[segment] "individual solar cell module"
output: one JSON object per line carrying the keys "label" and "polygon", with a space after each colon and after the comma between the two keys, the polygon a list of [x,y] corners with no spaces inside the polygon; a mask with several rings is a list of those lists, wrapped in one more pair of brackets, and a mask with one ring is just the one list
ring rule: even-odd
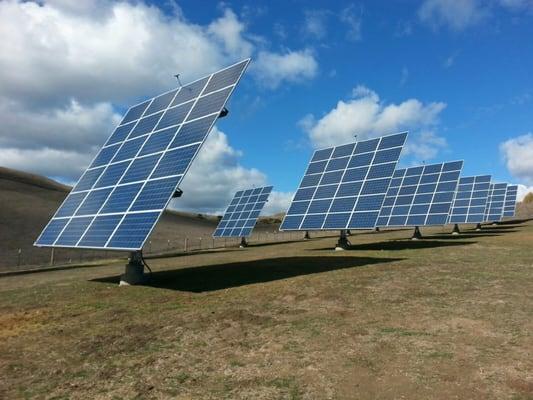
{"label": "individual solar cell module", "polygon": [[68,247],[123,250],[140,250],[199,151],[250,61],[247,59],[189,84],[162,94],[132,107],[126,113],[124,117],[36,241],[35,246]]}
{"label": "individual solar cell module", "polygon": [[407,136],[406,132],[319,150],[315,151],[279,230],[297,230],[370,229],[374,227],[380,210]]}
{"label": "individual solar cell module", "polygon": [[410,226],[445,225],[447,221],[463,165],[463,160],[443,163],[419,166],[403,169],[399,169],[395,171],[384,202],[376,225],[380,227],[395,226]]}
{"label": "individual solar cell module", "polygon": [[487,203],[485,210],[484,222],[497,222],[501,220],[503,216],[503,212],[507,187],[507,183],[495,183],[490,185],[489,195]]}
{"label": "individual solar cell module", "polygon": [[491,175],[480,175],[478,176],[460,177],[453,204],[449,215],[448,222],[453,224],[460,223],[483,223],[485,210],[490,188]]}
{"label": "individual solar cell module", "polygon": [[515,216],[515,212],[518,186],[516,185],[508,185],[507,187],[505,199],[504,203],[503,216],[504,217],[513,217]]}
{"label": "individual solar cell module", "polygon": [[243,238],[250,235],[269,196],[273,188],[272,186],[271,186],[238,191],[230,203],[224,215],[213,234],[213,237],[239,237]]}

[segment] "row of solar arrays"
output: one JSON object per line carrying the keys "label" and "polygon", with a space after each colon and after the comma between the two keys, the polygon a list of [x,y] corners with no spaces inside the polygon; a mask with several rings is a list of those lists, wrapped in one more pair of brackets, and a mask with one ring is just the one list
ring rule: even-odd
{"label": "row of solar arrays", "polygon": [[112,135],[39,238],[35,244],[47,246],[130,249],[134,250],[140,248],[153,228],[198,151],[249,61],[246,60],[231,67],[176,90],[164,94],[133,107],[127,112],[121,124]]}
{"label": "row of solar arrays", "polygon": [[281,226],[281,230],[320,229],[360,229],[373,227],[376,221],[393,173],[408,133],[402,133],[321,150],[315,152],[303,179]]}
{"label": "row of solar arrays", "polygon": [[246,237],[250,235],[266,202],[272,190],[272,186],[257,188],[237,192],[231,202],[213,235],[215,237]]}
{"label": "row of solar arrays", "polygon": [[491,179],[491,175],[480,175],[460,178],[459,183],[452,208],[448,220],[449,223],[479,223],[484,221],[484,214],[489,193]]}
{"label": "row of solar arrays", "polygon": [[503,216],[506,217],[513,217],[515,214],[515,210],[517,195],[518,186],[516,185],[511,185],[507,186],[506,194],[503,211]]}
{"label": "row of solar arrays", "polygon": [[376,225],[381,227],[393,226],[442,225],[446,223],[457,186],[460,173],[463,165],[463,161],[450,162],[400,169],[395,171]]}
{"label": "row of solar arrays", "polygon": [[485,216],[484,221],[489,222],[493,222],[500,221],[503,215],[503,211],[505,200],[506,193],[507,189],[507,183],[498,183],[490,185],[489,193],[489,197],[487,203],[485,211]]}

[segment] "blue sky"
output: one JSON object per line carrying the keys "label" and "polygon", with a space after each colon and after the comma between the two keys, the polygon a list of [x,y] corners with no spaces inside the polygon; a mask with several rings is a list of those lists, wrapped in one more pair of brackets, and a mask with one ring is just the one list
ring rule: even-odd
{"label": "blue sky", "polygon": [[270,207],[272,212],[284,209],[297,185],[314,148],[346,142],[355,135],[366,138],[403,130],[412,132],[401,164],[465,159],[463,175],[491,173],[496,180],[520,183],[523,193],[533,185],[533,2],[526,0],[446,0],[353,2],[299,1],[245,2],[241,1],[115,2],[92,0],[73,2],[64,0],[35,3],[7,1],[0,4],[0,32],[3,38],[0,59],[0,114],[7,122],[0,130],[0,165],[40,172],[67,182],[75,181],[109,133],[126,106],[174,86],[172,74],[180,72],[184,83],[244,57],[253,57],[251,66],[230,101],[230,116],[220,121],[184,184],[186,195],[176,207],[214,212],[223,209],[234,191],[246,185],[272,183],[277,193]]}

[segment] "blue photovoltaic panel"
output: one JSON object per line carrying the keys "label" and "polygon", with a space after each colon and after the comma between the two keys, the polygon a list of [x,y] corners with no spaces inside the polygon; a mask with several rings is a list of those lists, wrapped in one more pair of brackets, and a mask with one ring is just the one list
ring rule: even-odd
{"label": "blue photovoltaic panel", "polygon": [[273,188],[272,186],[264,187],[238,191],[235,195],[215,231],[212,237],[246,237],[250,235],[266,202]]}
{"label": "blue photovoltaic panel", "polygon": [[130,108],[120,123],[36,241],[35,246],[71,247],[124,250],[140,250],[194,159],[250,61],[247,59],[185,86],[165,93]]}
{"label": "blue photovoltaic panel", "polygon": [[400,169],[395,171],[384,202],[379,215],[377,226],[383,227],[390,226],[412,226],[435,225],[445,225],[447,220],[454,197],[463,163],[463,161],[454,161],[451,162],[413,167],[405,169]]}
{"label": "blue photovoltaic panel", "polygon": [[378,138],[315,151],[304,176],[281,225],[280,230],[317,230],[348,229],[370,229],[374,227],[386,193],[408,133],[400,133]]}
{"label": "blue photovoltaic panel", "polygon": [[491,175],[482,175],[480,176],[460,177],[455,197],[450,213],[448,223],[480,223],[484,221],[484,214],[490,188]]}
{"label": "blue photovoltaic panel", "polygon": [[485,210],[485,215],[484,222],[497,222],[502,219],[505,200],[506,193],[507,189],[507,183],[496,183],[490,185],[489,195],[487,203]]}
{"label": "blue photovoltaic panel", "polygon": [[515,215],[515,209],[516,205],[517,195],[518,186],[516,185],[509,185],[508,187],[507,185],[506,195],[504,204],[503,215],[505,217],[514,217]]}

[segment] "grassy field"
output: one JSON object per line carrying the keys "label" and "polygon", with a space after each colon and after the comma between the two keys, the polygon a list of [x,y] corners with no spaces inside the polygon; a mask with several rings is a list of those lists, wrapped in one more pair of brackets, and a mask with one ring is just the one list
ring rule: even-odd
{"label": "grassy field", "polygon": [[427,238],[418,242],[409,241],[410,230],[352,235],[353,249],[343,252],[333,252],[334,238],[261,246],[150,260],[153,273],[151,286],[118,288],[116,282],[124,266],[117,264],[0,277],[0,398],[118,399],[123,398],[238,399],[533,399],[533,222],[516,222],[486,228],[481,232],[466,231],[456,238],[438,229],[422,229]]}

